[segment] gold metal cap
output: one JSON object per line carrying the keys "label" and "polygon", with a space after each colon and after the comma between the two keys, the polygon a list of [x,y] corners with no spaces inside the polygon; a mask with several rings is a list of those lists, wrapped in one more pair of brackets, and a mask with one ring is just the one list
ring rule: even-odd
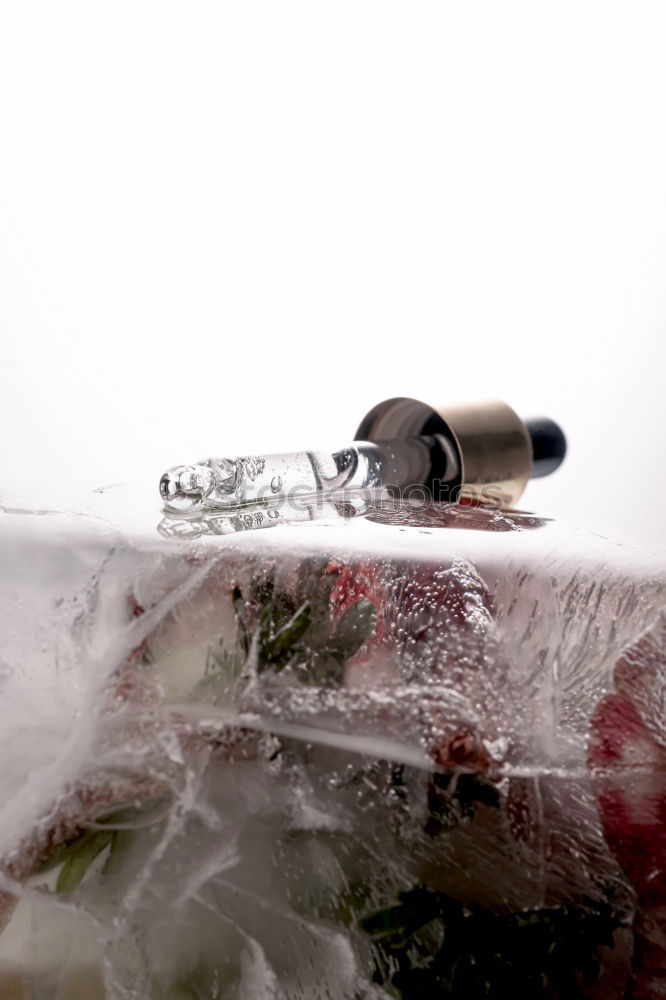
{"label": "gold metal cap", "polygon": [[521,496],[532,472],[533,454],[531,438],[525,425],[511,407],[501,401],[488,401],[455,406],[432,406],[414,399],[398,397],[379,403],[363,419],[356,433],[356,440],[376,441],[427,435],[443,435],[455,449],[458,467],[457,485],[458,498],[481,501],[500,500],[503,506],[513,506]]}

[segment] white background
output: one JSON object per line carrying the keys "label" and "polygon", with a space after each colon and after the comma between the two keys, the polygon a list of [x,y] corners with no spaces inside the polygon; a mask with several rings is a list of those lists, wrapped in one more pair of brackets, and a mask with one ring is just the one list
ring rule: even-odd
{"label": "white background", "polygon": [[529,486],[522,506],[555,514],[621,538],[659,546],[663,541],[666,319],[666,9],[662,4],[354,3],[22,3],[6,0],[0,7],[0,481],[157,479],[165,466],[207,455],[346,444],[364,411],[387,395],[412,395],[431,401],[502,396],[524,415],[543,413],[560,419],[570,439],[570,458],[557,476]]}

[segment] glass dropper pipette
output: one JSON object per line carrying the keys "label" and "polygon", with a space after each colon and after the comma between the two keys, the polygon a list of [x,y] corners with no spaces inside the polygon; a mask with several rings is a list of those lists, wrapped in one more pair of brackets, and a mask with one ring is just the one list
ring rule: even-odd
{"label": "glass dropper pipette", "polygon": [[165,507],[170,512],[189,512],[204,508],[224,509],[269,500],[301,501],[311,497],[327,498],[340,493],[367,490],[401,490],[412,484],[423,484],[434,468],[439,468],[442,482],[454,482],[459,470],[454,450],[443,437],[434,435],[386,442],[357,442],[338,451],[307,451],[260,456],[210,459],[191,465],[176,466],[165,473],[160,480],[160,494]]}
{"label": "glass dropper pipette", "polygon": [[335,452],[320,450],[229,458],[212,458],[190,465],[180,465],[167,470],[160,480],[160,496],[168,513],[183,513],[206,509],[228,509],[259,502],[300,501],[310,498],[327,498],[347,492],[383,491],[404,496],[414,489],[429,493],[430,499],[455,501],[463,496],[511,507],[520,496],[529,478],[547,475],[560,465],[566,452],[566,442],[560,426],[546,418],[522,421],[508,405],[499,401],[435,408],[414,399],[399,397],[379,403],[362,421],[353,444]]}

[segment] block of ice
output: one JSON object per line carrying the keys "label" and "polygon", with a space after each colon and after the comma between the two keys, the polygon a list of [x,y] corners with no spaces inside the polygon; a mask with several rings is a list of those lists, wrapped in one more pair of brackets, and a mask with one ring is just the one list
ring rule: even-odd
{"label": "block of ice", "polygon": [[438,997],[666,997],[666,638],[663,564],[650,556],[527,514],[437,504],[423,509],[392,501],[327,501],[285,521],[278,505],[168,519],[135,489],[114,486],[83,498],[75,508],[3,498],[0,520],[0,694],[0,997],[164,1000],[213,998],[293,1000]]}

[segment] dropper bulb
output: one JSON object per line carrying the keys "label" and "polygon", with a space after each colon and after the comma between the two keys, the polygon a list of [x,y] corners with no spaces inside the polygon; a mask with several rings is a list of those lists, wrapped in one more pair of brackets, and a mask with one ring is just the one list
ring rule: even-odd
{"label": "dropper bulb", "polygon": [[531,478],[539,478],[550,474],[560,466],[566,454],[567,444],[565,436],[559,425],[554,421],[548,418],[532,418],[524,421],[531,440],[533,453],[533,462],[531,474]]}

